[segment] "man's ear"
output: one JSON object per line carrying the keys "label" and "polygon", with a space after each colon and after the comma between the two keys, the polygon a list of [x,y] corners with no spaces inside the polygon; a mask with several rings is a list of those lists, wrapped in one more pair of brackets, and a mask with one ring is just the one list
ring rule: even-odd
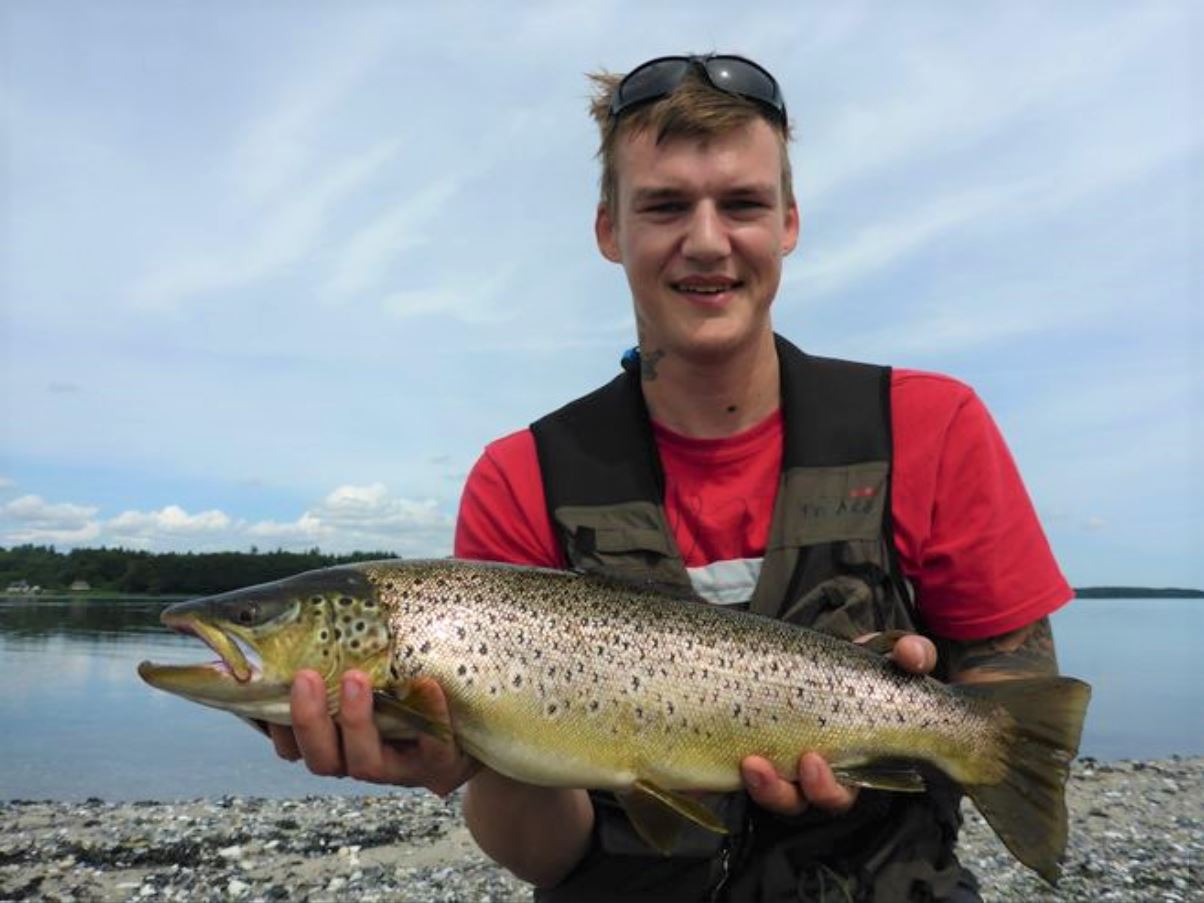
{"label": "man's ear", "polygon": [[796,202],[792,202],[788,205],[785,215],[786,219],[781,248],[781,256],[785,257],[793,251],[800,237],[801,225],[800,213]]}
{"label": "man's ear", "polygon": [[606,203],[598,203],[595,220],[595,234],[598,247],[602,255],[612,263],[621,263],[621,256],[616,228],[616,224]]}

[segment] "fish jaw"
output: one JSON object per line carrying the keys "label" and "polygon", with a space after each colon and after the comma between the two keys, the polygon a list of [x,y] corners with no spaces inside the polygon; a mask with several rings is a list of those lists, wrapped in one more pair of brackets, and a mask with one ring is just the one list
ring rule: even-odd
{"label": "fish jaw", "polygon": [[247,680],[240,680],[224,662],[181,665],[161,664],[145,661],[138,665],[139,676],[151,686],[197,703],[254,719],[279,724],[289,724],[291,720],[289,713],[290,684],[265,679],[253,672]]}

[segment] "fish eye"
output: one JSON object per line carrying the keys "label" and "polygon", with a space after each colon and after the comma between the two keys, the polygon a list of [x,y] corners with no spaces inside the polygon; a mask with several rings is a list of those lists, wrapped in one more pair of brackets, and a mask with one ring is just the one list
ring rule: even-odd
{"label": "fish eye", "polygon": [[238,611],[236,619],[241,624],[249,626],[255,622],[258,614],[258,605],[255,603],[250,603]]}

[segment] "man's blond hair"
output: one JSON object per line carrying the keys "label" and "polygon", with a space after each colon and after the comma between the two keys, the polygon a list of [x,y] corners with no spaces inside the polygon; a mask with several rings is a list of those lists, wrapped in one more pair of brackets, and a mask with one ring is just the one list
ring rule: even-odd
{"label": "man's blond hair", "polygon": [[587,74],[594,86],[589,109],[600,130],[601,140],[598,154],[602,167],[600,186],[601,201],[614,214],[618,209],[618,179],[616,160],[619,141],[626,135],[647,132],[654,134],[657,144],[672,138],[706,139],[727,133],[760,118],[769,123],[778,139],[781,161],[781,190],[786,207],[794,203],[791,167],[787,144],[790,139],[789,127],[757,102],[713,87],[695,67],[691,67],[681,83],[668,95],[626,111],[617,119],[610,114],[612,98],[625,75],[603,71]]}

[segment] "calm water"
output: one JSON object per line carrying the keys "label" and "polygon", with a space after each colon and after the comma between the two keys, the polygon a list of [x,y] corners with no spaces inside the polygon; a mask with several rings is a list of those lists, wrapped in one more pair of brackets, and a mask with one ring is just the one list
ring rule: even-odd
{"label": "calm water", "polygon": [[[5,687],[0,697],[0,799],[27,798],[173,799],[228,794],[271,796],[372,792],[368,784],[309,776],[301,767],[276,759],[268,741],[229,714],[197,706],[145,686],[134,673],[138,661],[191,662],[212,657],[197,640],[165,632],[156,621],[163,603],[144,601],[63,601],[0,598],[0,659]],[[1075,603],[1054,617],[1062,671],[1089,681],[1095,689],[1081,753],[1105,759],[1164,757],[1171,754],[1204,754],[1204,659],[1199,655],[1198,638],[1204,635],[1204,600],[1088,600]]]}

